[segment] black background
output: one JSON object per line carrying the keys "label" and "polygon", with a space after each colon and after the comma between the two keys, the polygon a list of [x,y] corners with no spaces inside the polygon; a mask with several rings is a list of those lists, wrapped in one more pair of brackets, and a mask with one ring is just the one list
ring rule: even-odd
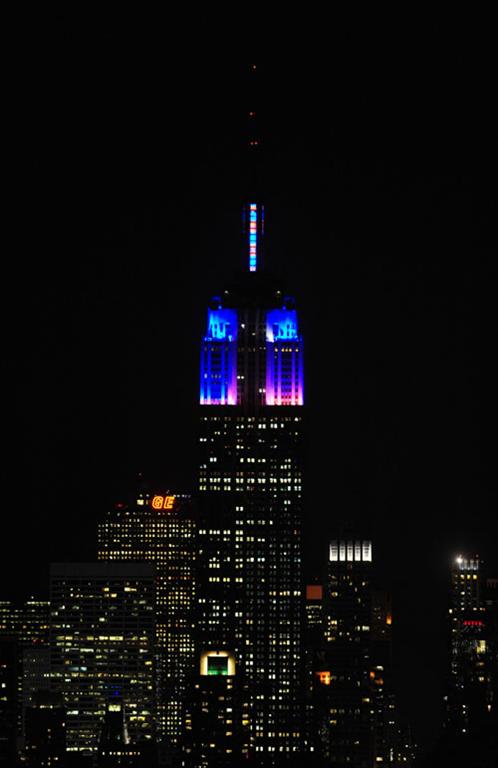
{"label": "black background", "polygon": [[[493,43],[488,19],[382,19],[323,25],[318,18],[308,30],[262,33],[257,23],[244,41],[237,20],[225,18],[232,31],[213,37],[207,12],[194,31],[187,20],[42,18],[39,24],[16,24],[7,42],[9,58],[4,104],[4,210],[3,311],[4,413],[2,599],[45,594],[49,561],[94,559],[96,522],[109,506],[127,495],[139,470],[161,486],[187,491],[193,488],[199,344],[207,301],[240,266],[240,211],[247,185],[247,111],[257,105],[261,141],[262,193],[266,207],[266,264],[283,275],[298,299],[306,343],[306,405],[309,427],[306,533],[309,574],[339,525],[352,520],[373,534],[378,580],[393,590],[397,684],[402,712],[421,744],[428,744],[439,727],[445,658],[444,625],[449,562],[458,550],[478,551],[496,576],[496,426],[496,135]],[[257,97],[251,95],[249,64],[257,62]]]}

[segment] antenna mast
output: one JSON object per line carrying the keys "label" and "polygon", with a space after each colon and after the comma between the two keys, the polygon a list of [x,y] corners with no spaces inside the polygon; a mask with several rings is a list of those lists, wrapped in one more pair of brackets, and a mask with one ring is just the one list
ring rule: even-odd
{"label": "antenna mast", "polygon": [[250,67],[250,77],[249,86],[250,101],[248,113],[248,170],[250,199],[255,201],[246,203],[243,207],[243,232],[247,239],[249,263],[249,272],[261,271],[263,262],[264,211],[262,203],[257,201],[259,192],[257,180],[258,158],[258,149],[260,145],[259,133],[257,127],[256,90],[257,65],[253,63]]}

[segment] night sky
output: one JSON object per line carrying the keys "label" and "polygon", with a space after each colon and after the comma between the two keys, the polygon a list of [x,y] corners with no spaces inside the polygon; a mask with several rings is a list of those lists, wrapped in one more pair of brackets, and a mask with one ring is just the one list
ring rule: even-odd
{"label": "night sky", "polygon": [[276,45],[215,44],[184,26],[159,27],[153,22],[90,25],[56,17],[31,30],[18,30],[10,42],[11,78],[5,94],[3,318],[4,405],[3,518],[0,599],[46,594],[49,561],[94,559],[97,520],[111,504],[128,497],[139,470],[159,486],[185,492],[194,489],[199,347],[207,302],[243,264],[240,243],[240,209],[247,187],[248,64],[257,60],[261,147],[261,188],[266,210],[266,263],[297,297],[306,345],[306,407],[308,414],[308,492],[305,525],[309,576],[318,558],[325,560],[327,539],[348,521],[372,535],[378,580],[393,591],[398,689],[403,716],[414,725],[416,741],[428,744],[437,730],[445,659],[444,626],[449,561],[458,549],[480,552],[492,573],[498,574],[494,520],[496,513],[496,178],[494,42],[484,20],[476,24],[420,23],[399,26],[395,36],[379,22],[375,30],[334,24],[306,56],[300,39],[283,34]]}

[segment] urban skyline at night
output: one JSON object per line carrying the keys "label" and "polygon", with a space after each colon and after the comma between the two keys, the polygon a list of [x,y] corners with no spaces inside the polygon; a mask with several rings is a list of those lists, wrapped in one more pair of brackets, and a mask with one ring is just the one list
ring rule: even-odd
{"label": "urban skyline at night", "polygon": [[[34,267],[23,286],[23,316],[15,313],[14,293],[6,302],[17,321],[7,347],[8,381],[6,509],[20,510],[8,522],[0,597],[6,628],[20,630],[27,601],[39,608],[40,647],[31,668],[22,633],[17,644],[34,676],[23,695],[33,705],[37,681],[53,673],[54,620],[48,617],[50,563],[93,565],[148,562],[162,570],[162,587],[156,581],[154,634],[143,618],[143,643],[153,644],[153,719],[178,756],[188,741],[196,755],[196,730],[210,734],[199,715],[203,703],[225,694],[241,717],[233,742],[254,758],[256,742],[267,755],[270,733],[295,734],[298,755],[308,751],[319,722],[322,736],[312,746],[334,755],[334,736],[323,731],[326,708],[337,709],[334,665],[340,667],[346,699],[349,664],[334,636],[335,621],[365,628],[361,690],[375,690],[372,720],[361,733],[374,734],[364,755],[389,755],[386,745],[405,735],[418,747],[416,765],[430,765],[431,750],[444,749],[443,730],[468,721],[467,700],[451,688],[452,679],[492,703],[496,676],[496,556],[492,534],[495,499],[490,446],[494,411],[492,350],[496,264],[492,246],[490,124],[481,95],[450,80],[440,107],[436,93],[442,62],[434,34],[426,67],[417,73],[405,63],[406,87],[392,103],[396,76],[377,87],[373,73],[351,69],[341,86],[334,80],[334,110],[322,100],[338,58],[287,68],[261,55],[255,80],[246,58],[229,69],[213,60],[209,73],[189,64],[171,85],[169,122],[162,142],[157,106],[144,95],[154,91],[152,74],[141,97],[137,79],[130,80],[134,118],[112,145],[128,97],[118,77],[111,104],[106,104],[112,55],[124,45],[113,36],[96,38],[95,58],[87,72],[75,62],[71,67],[88,120],[72,134],[90,142],[61,187],[49,187],[62,221],[51,251],[62,255],[77,239],[82,249],[61,271],[53,259]],[[250,680],[251,666],[276,688],[267,695],[292,699],[303,728],[268,728],[278,709],[260,702]],[[276,588],[284,602],[274,609],[277,632],[294,595],[301,628],[278,644],[289,665],[270,648],[271,598],[266,586],[275,556]],[[450,613],[460,579],[457,557],[479,563],[479,577],[464,583],[481,585],[475,608],[484,618]],[[348,613],[350,591],[365,582],[361,622]],[[481,121],[452,122],[460,99],[482,115]],[[234,498],[254,483],[260,490],[259,512]],[[277,508],[290,500],[293,533],[287,544]],[[106,713],[106,751],[111,752],[119,709]],[[282,692],[294,655],[302,667],[288,678],[302,693]],[[53,114],[65,75],[58,76],[47,96]],[[296,417],[300,444],[284,457]],[[245,628],[253,600],[262,602],[250,632]],[[361,553],[354,542],[371,542],[371,569]],[[104,115],[100,137],[87,130],[96,114]],[[152,45],[139,71],[161,54]],[[247,159],[247,143],[257,158],[257,175]],[[363,84],[359,103],[351,97],[353,83]],[[292,462],[288,464],[270,464],[273,451]],[[288,571],[287,557],[294,546],[297,567]],[[62,161],[55,152],[55,172],[65,179]],[[145,123],[136,118],[137,98],[145,109]],[[204,668],[193,690],[190,670]],[[21,708],[17,728],[32,722]],[[343,607],[344,619],[334,616],[334,599]],[[213,576],[231,580],[219,592]],[[396,736],[390,730],[388,712],[395,712]],[[20,285],[20,268],[14,264],[13,286]],[[271,516],[282,537],[269,534]],[[116,611],[133,610],[116,597]],[[162,552],[174,553],[169,572]],[[129,640],[129,659],[141,642]],[[366,131],[363,114],[376,115]],[[273,483],[282,495],[270,502]],[[72,158],[73,141],[62,144]],[[123,146],[132,147],[123,166]]]}

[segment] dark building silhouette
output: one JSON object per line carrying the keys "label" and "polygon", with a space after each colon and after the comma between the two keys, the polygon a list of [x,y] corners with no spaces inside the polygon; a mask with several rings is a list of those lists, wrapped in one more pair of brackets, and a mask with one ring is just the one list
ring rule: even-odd
{"label": "dark building silhouette", "polygon": [[24,739],[23,764],[30,768],[47,768],[64,765],[66,752],[65,711],[61,695],[46,691],[41,691],[34,694],[24,712]]}
{"label": "dark building silhouette", "polygon": [[113,699],[108,701],[100,735],[98,753],[97,768],[118,768],[122,767],[137,768],[155,768],[157,764],[156,743],[135,740],[133,744],[130,738],[126,710],[120,696],[116,695]]}
{"label": "dark building silhouette", "polygon": [[370,675],[372,686],[372,702],[374,710],[375,731],[374,752],[376,762],[385,765],[393,764],[395,760],[395,747],[397,730],[396,711],[392,680],[392,625],[393,615],[390,595],[385,591],[374,589],[372,595],[371,646],[371,664]]}
{"label": "dark building silhouette", "polygon": [[0,765],[11,766],[15,765],[17,750],[18,695],[18,684],[20,673],[20,655],[18,639],[14,634],[0,633]]}
{"label": "dark building silhouette", "polygon": [[305,749],[309,756],[320,753],[320,743],[318,739],[316,715],[316,704],[315,697],[320,688],[316,683],[315,677],[322,671],[327,675],[325,655],[323,623],[323,586],[318,580],[306,586],[304,646],[305,669],[304,676],[305,735]]}
{"label": "dark building silhouette", "polygon": [[329,560],[323,588],[317,583],[308,585],[306,592],[306,746],[313,758],[329,765],[360,767],[379,765],[408,768],[414,760],[414,747],[408,730],[400,726],[393,687],[392,652],[392,608],[390,594],[373,586],[372,541],[351,537],[332,540],[329,550]]}
{"label": "dark building silhouette", "polygon": [[487,578],[486,583],[486,636],[489,652],[489,673],[490,685],[489,706],[492,719],[498,719],[498,578]]}
{"label": "dark building silhouette", "polygon": [[482,768],[495,768],[498,752],[498,731],[493,686],[493,654],[496,647],[496,605],[494,601],[493,580],[486,581],[483,562],[478,555],[459,555],[455,557],[451,565],[448,607],[448,648],[446,705],[444,727],[434,747],[420,765],[429,767],[449,764],[454,768],[466,768],[473,765]]}

